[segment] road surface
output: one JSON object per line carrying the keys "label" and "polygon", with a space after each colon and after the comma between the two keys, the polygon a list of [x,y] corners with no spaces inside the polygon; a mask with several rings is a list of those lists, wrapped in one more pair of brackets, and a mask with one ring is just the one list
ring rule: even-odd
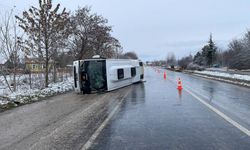
{"label": "road surface", "polygon": [[[145,70],[145,76],[146,82],[130,86],[104,94],[77,95],[74,92],[50,98],[47,100],[23,106],[0,113],[0,149],[16,149],[20,150],[33,149],[70,149],[74,150],[87,148],[101,150],[133,149],[137,150],[144,149],[214,149],[229,150],[234,149],[241,150],[250,149],[250,138],[249,134],[250,124],[250,89],[238,86],[193,76],[185,74],[167,71],[167,80],[163,79],[163,70],[159,73],[152,68],[148,67]],[[181,93],[177,89],[177,80],[179,77],[182,81],[184,89]]]}
{"label": "road surface", "polygon": [[13,150],[23,150],[34,149],[51,150],[49,149],[67,150],[71,149],[74,150],[81,149],[84,144],[95,130],[102,123],[105,118],[131,89],[127,87],[125,88],[104,94],[78,95],[72,92],[72,93],[62,95],[50,98],[50,99],[27,105],[0,113],[0,149]]}
{"label": "road surface", "polygon": [[[163,80],[163,70],[159,73],[155,72],[151,67],[146,70],[146,83],[133,86],[133,90],[124,100],[119,111],[99,134],[95,141],[91,145],[90,149],[98,149],[102,150],[109,149],[113,150],[132,149],[184,149],[207,149],[211,150],[218,149],[222,150],[239,149],[245,150],[250,148],[250,139],[249,135],[250,123],[250,90],[246,88],[220,82],[204,79],[202,78],[174,72],[167,72],[167,80]],[[185,90],[179,93],[177,89],[177,80],[180,76]],[[247,130],[243,132],[240,127]],[[226,116],[230,118],[222,118]]]}

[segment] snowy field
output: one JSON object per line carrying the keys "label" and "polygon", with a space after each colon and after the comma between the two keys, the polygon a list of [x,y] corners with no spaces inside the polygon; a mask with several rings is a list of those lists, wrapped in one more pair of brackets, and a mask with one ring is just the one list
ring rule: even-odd
{"label": "snowy field", "polygon": [[[44,88],[44,79],[43,74],[32,74],[31,76],[27,75],[19,75],[17,78],[17,88],[16,92],[11,92],[8,88],[4,79],[2,75],[0,78],[0,105],[13,104],[15,105],[28,103],[32,102],[37,101],[42,98],[54,95],[61,93],[65,93],[65,92],[73,90],[73,77],[70,76],[70,74],[66,74],[58,76],[58,82],[49,84],[48,88]],[[7,76],[7,80],[11,83],[11,76]],[[52,75],[50,75],[50,82],[52,79]]]}

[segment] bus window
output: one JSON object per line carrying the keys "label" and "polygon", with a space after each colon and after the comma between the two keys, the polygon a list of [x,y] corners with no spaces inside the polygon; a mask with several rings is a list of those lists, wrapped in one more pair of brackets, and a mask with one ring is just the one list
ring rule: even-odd
{"label": "bus window", "polygon": [[142,73],[140,76],[140,79],[144,79],[144,75]]}
{"label": "bus window", "polygon": [[136,68],[134,67],[132,68],[131,69],[131,77],[137,76],[136,75]]}
{"label": "bus window", "polygon": [[118,80],[120,79],[123,79],[124,77],[124,70],[122,69],[119,69],[117,70]]}

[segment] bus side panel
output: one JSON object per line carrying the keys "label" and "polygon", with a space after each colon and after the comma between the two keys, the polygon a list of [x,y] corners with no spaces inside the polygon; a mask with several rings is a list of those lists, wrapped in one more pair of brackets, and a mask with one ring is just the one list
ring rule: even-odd
{"label": "bus side panel", "polygon": [[[107,91],[115,90],[116,89],[126,86],[131,85],[132,83],[140,81],[140,72],[138,68],[139,66],[138,62],[136,67],[136,64],[130,60],[108,60],[106,61],[107,73]],[[131,68],[135,68],[134,67],[136,68],[136,76],[132,77],[131,74]],[[123,70],[121,72],[117,71],[119,70]],[[121,76],[118,74],[122,74]],[[120,79],[118,78],[121,77]]]}

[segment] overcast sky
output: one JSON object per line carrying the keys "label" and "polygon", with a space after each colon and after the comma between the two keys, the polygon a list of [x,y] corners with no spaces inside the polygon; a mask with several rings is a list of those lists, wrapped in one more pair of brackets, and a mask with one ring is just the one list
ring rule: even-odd
{"label": "overcast sky", "polygon": [[[208,40],[210,32],[211,34],[212,32],[214,40],[218,46],[225,49],[230,40],[242,37],[246,31],[250,28],[250,0],[53,0],[53,4],[61,3],[61,6],[73,11],[80,6],[82,7],[87,5],[92,7],[92,12],[102,15],[109,20],[109,25],[113,25],[113,31],[112,35],[120,41],[125,51],[135,51],[141,59],[146,60],[164,59],[170,51],[176,55],[177,59],[190,54],[195,54]],[[0,7],[8,9],[15,5],[17,13],[18,13],[32,5],[37,6],[39,0],[0,0]]]}

